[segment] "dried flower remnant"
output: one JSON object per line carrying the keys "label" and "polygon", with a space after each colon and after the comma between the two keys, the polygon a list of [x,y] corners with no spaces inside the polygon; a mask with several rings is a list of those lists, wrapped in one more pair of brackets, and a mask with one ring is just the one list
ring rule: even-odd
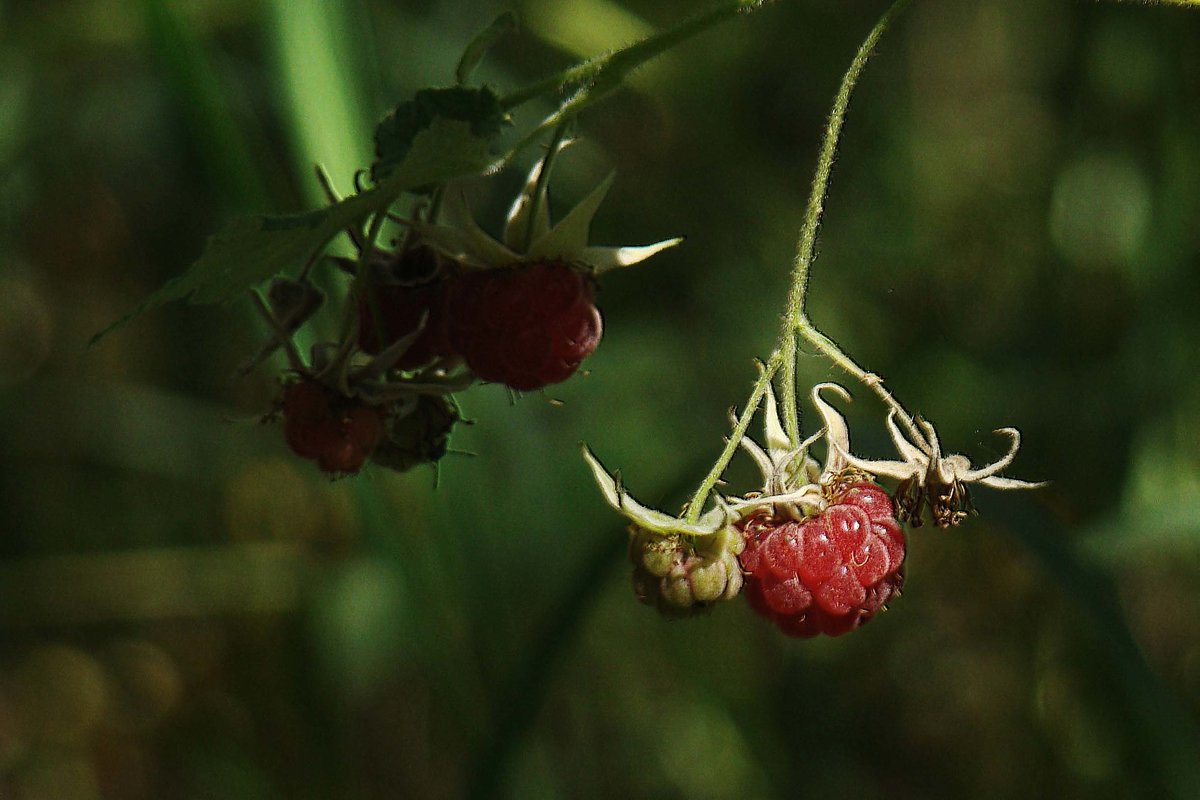
{"label": "dried flower remnant", "polygon": [[898,411],[894,408],[888,415],[886,424],[901,459],[895,461],[862,459],[852,455],[847,446],[842,453],[849,465],[873,474],[899,481],[895,497],[898,518],[915,528],[922,526],[924,511],[927,507],[933,523],[940,528],[954,527],[975,510],[970,501],[968,485],[975,484],[998,490],[1033,489],[1045,486],[1046,482],[1031,482],[997,475],[1014,461],[1021,439],[1019,431],[1011,427],[996,429],[995,433],[1009,437],[1010,445],[1008,452],[996,461],[980,468],[973,468],[969,459],[961,454],[943,455],[935,427],[925,419],[905,420],[910,436],[906,437],[897,423]]}

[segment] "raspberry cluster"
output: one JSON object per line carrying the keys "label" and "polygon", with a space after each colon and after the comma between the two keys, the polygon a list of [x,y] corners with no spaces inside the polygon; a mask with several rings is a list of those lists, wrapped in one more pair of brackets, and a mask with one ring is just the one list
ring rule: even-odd
{"label": "raspberry cluster", "polygon": [[[594,301],[598,276],[641,262],[683,241],[678,237],[645,245],[595,246],[588,241],[591,223],[614,179],[611,174],[554,222],[548,193],[550,168],[567,143],[559,137],[529,172],[496,238],[475,221],[462,193],[432,186],[431,199],[414,202],[406,218],[372,206],[370,227],[362,218],[344,228],[356,256],[324,255],[351,280],[337,340],[314,342],[302,353],[296,337],[326,299],[309,277],[318,258],[309,259],[299,277],[276,276],[265,299],[256,291],[252,296],[270,331],[270,338],[242,370],[244,374],[281,348],[288,359],[285,396],[276,404],[286,421],[286,438],[294,451],[332,473],[353,473],[367,460],[398,471],[439,460],[447,451],[451,430],[463,419],[452,396],[478,382],[498,383],[518,391],[533,391],[569,379],[599,344],[604,326]],[[492,113],[497,126],[507,118],[494,94],[461,88],[421,92],[412,104],[403,104],[376,129],[377,160],[369,175],[379,181],[405,159],[414,137],[426,128],[430,114]],[[384,219],[403,225],[404,235],[379,245]],[[331,206],[343,205],[327,174],[317,173]],[[355,186],[360,195],[367,190],[356,175]]]}
{"label": "raspberry cluster", "polygon": [[843,488],[820,514],[801,520],[775,519],[761,511],[737,523],[746,540],[740,560],[745,573],[745,593],[753,609],[790,635],[805,638],[823,634],[836,637],[865,623],[900,589],[903,579],[901,568],[905,553],[905,536],[895,518],[891,499],[881,487],[860,481]]}
{"label": "raspberry cluster", "polygon": [[[560,261],[521,263],[504,268],[464,271],[421,245],[392,254],[380,251],[363,287],[356,292],[358,321],[357,350],[384,366],[346,369],[340,392],[330,387],[338,381],[319,370],[295,367],[279,401],[287,444],[298,456],[315,461],[321,470],[337,475],[358,473],[367,459],[400,472],[422,463],[436,463],[446,452],[452,427],[462,420],[450,395],[453,384],[431,390],[429,381],[444,380],[459,363],[468,366],[467,383],[475,379],[499,383],[523,392],[567,380],[599,343],[603,323],[594,303],[594,278]],[[388,376],[383,384],[372,376]]]}
{"label": "raspberry cluster", "polygon": [[303,379],[286,387],[281,400],[285,438],[292,451],[302,458],[314,460],[320,469],[331,474],[352,474],[358,472],[384,436],[386,409],[338,395],[316,381]]}

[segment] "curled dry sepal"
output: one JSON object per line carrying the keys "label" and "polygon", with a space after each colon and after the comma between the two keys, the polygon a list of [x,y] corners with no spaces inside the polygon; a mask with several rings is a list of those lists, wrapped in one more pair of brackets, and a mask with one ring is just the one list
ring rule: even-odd
{"label": "curled dry sepal", "polygon": [[943,455],[936,431],[931,423],[919,417],[909,427],[911,438],[904,435],[897,423],[897,412],[893,409],[888,415],[886,423],[891,437],[902,460],[895,461],[862,459],[850,454],[848,443],[838,446],[845,461],[858,469],[899,481],[895,497],[898,517],[913,527],[921,527],[924,508],[928,508],[934,524],[943,528],[955,526],[974,510],[970,502],[968,486],[974,483],[990,488],[1002,490],[1041,488],[1046,482],[1031,482],[999,476],[999,472],[1010,465],[1018,452],[1021,438],[1018,430],[1009,426],[993,431],[1010,439],[1009,451],[997,461],[980,468],[972,468],[969,458],[959,454]]}
{"label": "curled dry sepal", "polygon": [[[1012,427],[1000,430],[1013,440],[1011,452],[993,464],[974,470],[962,455],[942,456],[934,427],[922,419],[912,423],[924,433],[911,441],[900,434],[895,410],[886,421],[903,461],[870,461],[851,454],[847,421],[824,396],[831,393],[849,402],[850,394],[834,382],[815,385],[810,398],[824,425],[817,435],[795,445],[785,433],[769,381],[764,394],[764,437],[762,445],[744,437],[740,442],[762,472],[763,488],[739,498],[714,497],[714,507],[694,521],[648,508],[631,497],[585,446],[582,451],[608,504],[629,518],[635,594],[668,616],[686,616],[733,597],[743,585],[752,608],[791,636],[839,635],[866,623],[900,593],[906,544],[901,521],[918,528],[923,509],[928,507],[935,523],[943,528],[960,523],[968,511],[966,484],[975,483],[998,489],[1034,488],[1045,485],[997,476],[1014,459],[1020,435]],[[900,481],[894,500],[874,481],[877,475]],[[818,463],[809,452],[820,439],[825,441],[825,464]],[[728,570],[735,563],[739,569],[736,576]]]}

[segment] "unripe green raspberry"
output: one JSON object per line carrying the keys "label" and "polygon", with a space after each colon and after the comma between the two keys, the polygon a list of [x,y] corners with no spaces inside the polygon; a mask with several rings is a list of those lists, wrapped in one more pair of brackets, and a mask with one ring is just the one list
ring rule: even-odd
{"label": "unripe green raspberry", "polygon": [[663,615],[670,617],[687,617],[706,611],[715,603],[733,598],[740,592],[743,580],[741,568],[737,558],[744,546],[743,539],[728,527],[708,536],[689,537],[679,533],[661,534],[631,525],[630,532],[630,558],[634,566],[633,581],[635,593],[642,603],[655,606]]}
{"label": "unripe green raspberry", "polygon": [[391,419],[385,436],[371,455],[372,460],[379,465],[402,472],[421,464],[437,462],[447,451],[450,433],[460,417],[454,405],[443,396],[420,396],[415,407],[403,414],[397,414]]}

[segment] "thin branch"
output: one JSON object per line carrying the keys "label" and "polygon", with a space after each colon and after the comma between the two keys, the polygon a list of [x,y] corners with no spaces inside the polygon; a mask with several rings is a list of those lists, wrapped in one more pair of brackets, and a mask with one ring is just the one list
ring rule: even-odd
{"label": "thin branch", "polygon": [[[793,443],[799,443],[797,399],[795,388],[796,352],[794,338],[797,333],[804,335],[803,328],[807,327],[818,333],[806,319],[806,305],[809,277],[831,172],[851,97],[864,68],[882,35],[890,23],[907,5],[910,0],[897,0],[882,16],[864,40],[842,80],[826,126],[811,187],[809,198],[793,264],[792,281],[787,300],[784,324],[780,334],[780,349],[792,354],[784,361],[781,387],[785,428]],[[835,360],[830,352],[821,350]],[[832,344],[822,333],[822,338]]]}

